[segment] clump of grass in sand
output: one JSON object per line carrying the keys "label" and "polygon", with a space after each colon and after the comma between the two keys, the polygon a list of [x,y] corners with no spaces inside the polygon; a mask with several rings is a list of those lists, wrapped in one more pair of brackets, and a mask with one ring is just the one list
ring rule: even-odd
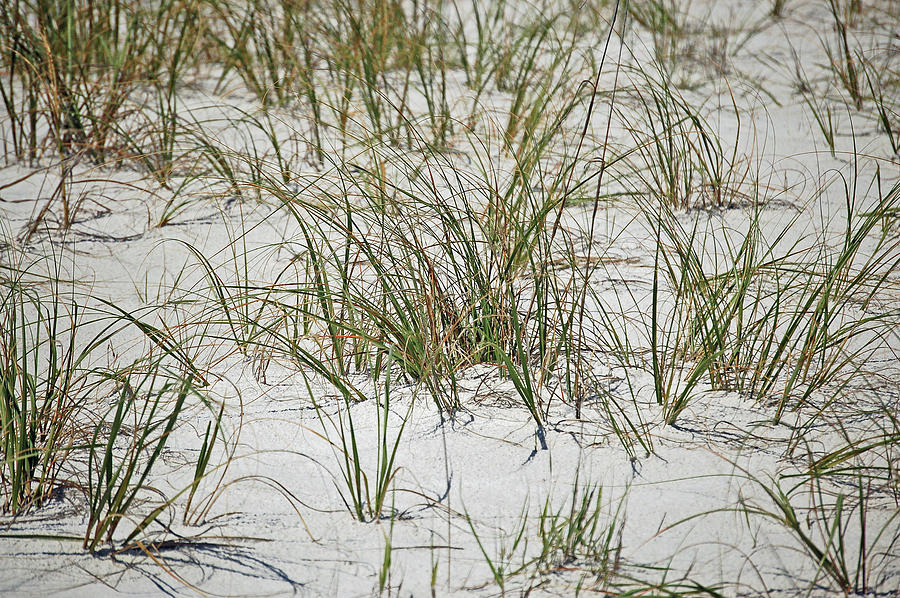
{"label": "clump of grass in sand", "polygon": [[[191,376],[175,372],[169,373],[152,365],[146,372],[124,372],[118,375],[120,384],[118,394],[109,413],[103,416],[95,429],[88,447],[87,479],[88,521],[83,544],[84,548],[93,551],[105,542],[112,543],[119,525],[132,514],[132,508],[141,495],[148,491],[148,478],[181,416],[186,400],[193,390],[194,382]],[[164,500],[138,522],[123,541],[125,546],[141,534],[174,501],[174,497]],[[119,448],[119,444],[125,444],[124,451]]]}
{"label": "clump of grass in sand", "polygon": [[[885,224],[893,220],[900,197],[900,187],[895,185],[881,196],[875,205],[855,207],[855,189],[848,188],[846,226],[840,241],[834,247],[817,241],[808,248],[790,240],[792,223],[778,234],[764,239],[755,216],[748,232],[725,245],[728,257],[714,276],[705,273],[713,255],[701,253],[705,236],[696,226],[687,230],[675,218],[651,216],[660,233],[657,268],[663,277],[655,277],[651,329],[657,400],[666,408],[668,422],[674,421],[687,404],[693,388],[704,378],[717,388],[736,389],[774,404],[776,421],[788,410],[802,406],[816,390],[840,387],[846,379],[864,368],[867,358],[879,350],[899,320],[896,311],[877,307],[880,295],[890,289],[889,274],[898,261],[897,242]],[[662,280],[672,289],[677,318],[663,317]],[[678,374],[686,358],[696,364]]]}
{"label": "clump of grass in sand", "polygon": [[[149,476],[175,427],[180,423],[187,398],[196,396],[193,371],[166,371],[164,364],[178,348],[158,351],[162,359],[152,357],[121,370],[97,367],[97,350],[123,338],[123,331],[136,325],[158,348],[167,345],[163,335],[127,312],[84,306],[73,282],[67,282],[61,256],[54,255],[29,265],[11,248],[0,267],[0,438],[0,489],[3,495],[3,510],[15,515],[40,506],[63,488],[73,488],[85,492],[89,517],[82,545],[92,551],[112,540],[122,520],[138,517],[149,492]],[[184,492],[195,493],[197,483],[207,475],[211,442],[208,430],[200,461],[195,468],[194,483],[142,515],[123,543],[136,539]],[[107,412],[97,415],[98,395],[110,380],[118,387]],[[223,412],[219,411],[215,432]]]}
{"label": "clump of grass in sand", "polygon": [[[339,412],[331,417],[316,403],[317,412],[326,438],[333,448],[340,466],[341,480],[338,490],[345,505],[357,520],[365,522],[379,520],[384,517],[393,518],[393,513],[389,512],[386,501],[399,468],[395,466],[396,455],[407,423],[411,417],[414,401],[410,403],[393,440],[389,436],[390,424],[389,419],[391,403],[391,367],[394,362],[389,352],[384,377],[384,394],[375,396],[376,410],[376,444],[374,451],[364,445],[356,430],[351,404],[349,400],[338,406]],[[374,468],[370,462],[369,454],[375,452]],[[331,440],[331,434],[336,434],[338,440]],[[386,554],[390,554],[389,543]]]}
{"label": "clump of grass in sand", "polygon": [[77,330],[82,317],[76,304],[67,302],[60,284],[58,271],[48,294],[42,284],[27,280],[27,270],[5,263],[0,271],[0,400],[0,439],[2,443],[0,477],[4,497],[2,510],[15,514],[42,503],[65,483],[64,472],[69,455],[78,441],[78,428],[74,422],[85,408],[85,376],[81,362],[91,351],[80,345]]}

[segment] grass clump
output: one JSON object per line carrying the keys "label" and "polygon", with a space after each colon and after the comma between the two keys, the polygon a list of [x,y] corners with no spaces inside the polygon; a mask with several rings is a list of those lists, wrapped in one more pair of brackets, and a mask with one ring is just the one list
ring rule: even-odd
{"label": "grass clump", "polygon": [[15,514],[44,502],[65,482],[62,478],[68,455],[77,441],[77,428],[72,422],[86,406],[81,394],[84,390],[84,376],[79,370],[86,352],[78,343],[76,332],[81,315],[76,304],[71,312],[59,293],[58,285],[48,297],[38,285],[30,284],[13,270],[4,268],[4,276],[1,282],[0,328],[3,332],[0,341],[0,434],[3,460],[0,472],[4,497],[2,510]]}
{"label": "grass clump", "polygon": [[751,212],[749,229],[734,236],[724,229],[712,233],[722,236],[713,255],[705,248],[709,235],[700,229],[698,218],[687,228],[670,212],[650,213],[651,224],[659,238],[652,296],[650,332],[657,401],[665,407],[667,421],[673,422],[689,402],[692,391],[704,380],[715,388],[734,389],[769,403],[775,408],[773,417],[777,422],[787,410],[799,408],[818,390],[840,388],[852,377],[863,372],[870,357],[885,347],[886,337],[896,327],[898,314],[879,305],[891,288],[890,273],[898,264],[897,242],[888,225],[896,213],[899,189],[896,185],[885,192],[874,205],[856,206],[854,189],[848,187],[844,232],[838,240],[813,239],[808,246],[793,237],[793,222],[766,240],[759,226],[759,212]]}
{"label": "grass clump", "polygon": [[[106,543],[118,542],[114,534],[123,519],[138,517],[153,492],[147,481],[174,430],[183,422],[183,411],[188,397],[205,403],[196,390],[192,371],[169,371],[166,364],[180,364],[171,356],[179,349],[174,345],[125,369],[98,365],[99,349],[123,341],[124,331],[136,325],[158,347],[167,346],[163,335],[129,312],[85,305],[88,298],[81,297],[72,281],[68,281],[59,256],[54,255],[27,266],[12,248],[0,268],[0,326],[0,431],[2,435],[0,477],[4,512],[15,517],[42,506],[67,490],[85,495],[88,516],[82,547],[93,552]],[[207,430],[206,443],[195,470],[194,483],[143,514],[122,544],[141,539],[147,528],[185,491],[195,492],[197,483],[206,476],[212,444]],[[105,405],[99,397],[111,384],[115,390]],[[222,416],[219,409],[215,433]]]}
{"label": "grass clump", "polygon": [[748,518],[767,518],[783,526],[795,540],[813,572],[808,584],[810,588],[823,584],[846,594],[865,595],[886,582],[880,575],[890,575],[888,563],[896,558],[900,537],[897,525],[900,513],[897,509],[886,512],[872,508],[871,486],[866,482],[863,470],[859,470],[855,493],[836,490],[826,477],[812,475],[785,490],[783,480],[755,480],[767,501],[744,501],[740,508]]}
{"label": "grass clump", "polygon": [[356,430],[350,400],[345,401],[333,418],[317,405],[317,413],[328,438],[328,427],[332,428],[338,437],[339,443],[329,439],[340,465],[342,483],[338,489],[344,504],[357,520],[364,522],[376,521],[386,517],[393,520],[393,513],[388,512],[386,501],[399,469],[394,465],[405,427],[411,416],[414,402],[410,404],[393,439],[389,438],[390,424],[389,420],[391,401],[391,367],[394,361],[389,353],[384,376],[384,388],[383,403],[380,394],[375,397],[376,409],[376,432],[375,463],[372,469],[368,456],[372,451],[365,448],[364,442]]}
{"label": "grass clump", "polygon": [[[176,373],[168,373],[157,366],[143,372],[117,374],[120,381],[119,391],[110,410],[95,428],[88,449],[87,483],[86,487],[89,506],[89,515],[83,546],[86,550],[95,551],[103,542],[112,543],[117,529],[122,521],[131,515],[134,502],[148,490],[147,479],[180,418],[186,400],[193,390],[193,378]],[[137,523],[122,543],[127,545],[147,528],[171,503],[174,497],[165,500]]]}

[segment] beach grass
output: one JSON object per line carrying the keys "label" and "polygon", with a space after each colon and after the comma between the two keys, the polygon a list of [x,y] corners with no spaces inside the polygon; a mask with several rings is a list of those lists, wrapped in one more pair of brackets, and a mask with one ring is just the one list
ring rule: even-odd
{"label": "beach grass", "polygon": [[[255,505],[228,497],[262,486],[290,505],[312,545],[329,543],[314,518],[379,530],[372,594],[404,594],[403,554],[430,554],[429,592],[666,595],[762,593],[791,582],[790,591],[889,595],[898,589],[900,538],[899,398],[900,146],[900,10],[894,0],[784,0],[750,8],[683,0],[156,0],[12,0],[0,8],[0,211],[0,538],[75,542],[92,555],[138,557],[183,589],[198,590],[163,553],[195,543],[246,542],[256,533],[226,531]],[[676,450],[714,453],[730,473],[690,470],[689,480],[726,479],[727,496],[644,531],[639,521],[659,509],[641,501],[640,467]],[[463,494],[457,475],[474,478],[509,445],[525,447],[522,469],[547,460],[546,476],[486,502]],[[742,565],[683,562],[684,528],[725,516],[739,520]],[[589,451],[601,446],[615,451],[631,482],[616,485],[603,478]],[[756,563],[760,530],[772,530],[776,559],[800,557],[796,569]],[[30,522],[64,500],[77,506],[62,532]],[[496,455],[464,454],[485,436],[496,441]],[[711,420],[737,405],[753,416],[740,422]],[[670,539],[668,556],[644,557],[643,546]],[[757,450],[770,460],[759,470],[748,462]],[[259,408],[289,400],[294,411]],[[291,471],[299,459],[319,473]],[[682,468],[654,487],[685,478]]]}

